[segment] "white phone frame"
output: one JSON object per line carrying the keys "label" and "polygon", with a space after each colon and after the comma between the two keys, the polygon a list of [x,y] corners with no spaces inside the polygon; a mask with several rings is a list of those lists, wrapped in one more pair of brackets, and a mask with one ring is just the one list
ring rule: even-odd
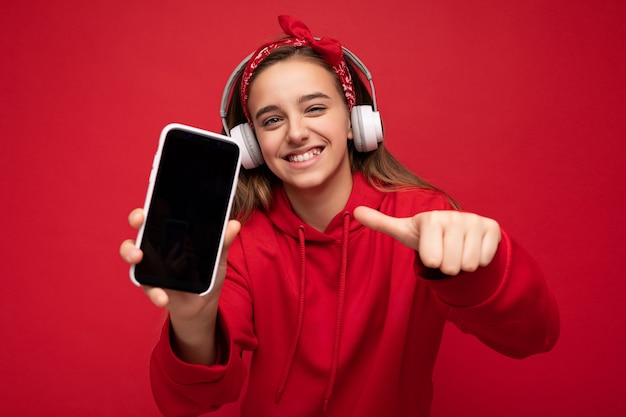
{"label": "white phone frame", "polygon": [[[179,123],[170,123],[163,128],[160,135],[157,151],[155,153],[149,178],[149,183],[143,207],[144,213],[144,220],[148,218],[152,196],[154,191],[155,181],[161,160],[162,152],[166,137],[170,131],[176,129],[184,131],[211,139],[218,140],[236,145],[239,150],[232,188],[230,191],[228,204],[224,220],[215,264],[211,276],[209,287],[198,295],[203,296],[211,292],[214,286],[224,242],[225,233],[234,197],[236,191],[242,156],[241,147],[239,143],[227,136],[187,125]],[[145,220],[138,232],[135,244],[136,248],[140,248],[143,239],[145,226]],[[135,277],[135,264],[130,266],[130,280],[137,286],[143,286]]]}

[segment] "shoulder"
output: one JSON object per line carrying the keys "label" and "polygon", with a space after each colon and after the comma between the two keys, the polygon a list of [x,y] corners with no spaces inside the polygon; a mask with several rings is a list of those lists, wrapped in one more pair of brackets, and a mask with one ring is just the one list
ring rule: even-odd
{"label": "shoulder", "polygon": [[[247,254],[259,251],[265,254],[276,254],[276,252],[279,241],[289,240],[290,234],[276,225],[269,214],[259,210],[255,210],[252,214],[242,225],[235,242],[241,246],[241,250]],[[295,226],[294,233],[297,233]]]}
{"label": "shoulder", "polygon": [[238,234],[229,249],[228,256],[228,262],[230,266],[239,269],[248,267],[243,265],[253,265],[258,262],[259,258],[272,258],[278,256],[277,247],[277,238],[276,231],[266,214],[259,211],[254,211],[252,215],[244,222]]}
{"label": "shoulder", "polygon": [[249,250],[251,246],[267,245],[268,242],[275,239],[275,228],[271,220],[266,213],[256,209],[247,220],[243,223],[237,238],[238,241]]}

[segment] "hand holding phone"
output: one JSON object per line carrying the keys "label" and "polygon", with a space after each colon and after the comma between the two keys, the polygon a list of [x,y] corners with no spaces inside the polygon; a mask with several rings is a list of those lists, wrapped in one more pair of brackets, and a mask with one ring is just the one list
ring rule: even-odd
{"label": "hand holding phone", "polygon": [[224,236],[234,194],[241,161],[240,149],[237,143],[225,136],[179,124],[170,124],[163,129],[154,161],[144,207],[145,222],[138,232],[136,246],[142,250],[143,258],[140,263],[131,266],[130,275],[135,284],[185,291],[204,295],[212,290],[224,241]]}
{"label": "hand holding phone", "polygon": [[[215,363],[216,358],[215,341],[214,327],[210,323],[216,323],[217,317],[217,309],[220,293],[220,289],[226,274],[228,249],[234,240],[240,229],[240,223],[235,220],[228,220],[226,228],[223,249],[221,253],[217,272],[211,292],[206,296],[199,296],[193,293],[177,291],[144,285],[143,290],[154,305],[167,308],[171,324],[175,330],[172,335],[176,340],[176,355],[186,362],[209,365]],[[120,255],[129,264],[138,264],[142,259],[143,253],[135,245],[135,240],[127,239],[120,245]],[[144,213],[142,207],[132,211],[128,218],[129,224],[136,229],[140,229],[144,222]]]}

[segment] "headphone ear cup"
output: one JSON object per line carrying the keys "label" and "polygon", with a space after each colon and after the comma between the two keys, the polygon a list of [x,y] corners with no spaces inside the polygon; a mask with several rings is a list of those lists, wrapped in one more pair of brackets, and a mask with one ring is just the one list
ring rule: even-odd
{"label": "headphone ear cup", "polygon": [[229,136],[234,140],[239,143],[242,154],[242,164],[244,168],[249,169],[255,168],[264,164],[264,159],[254,133],[248,123],[243,123],[232,128]]}
{"label": "headphone ear cup", "polygon": [[355,148],[360,152],[367,152],[372,151],[378,148],[378,143],[383,142],[383,136],[382,123],[379,112],[373,110],[371,106],[365,105],[361,105],[352,107],[351,114],[351,118]]}

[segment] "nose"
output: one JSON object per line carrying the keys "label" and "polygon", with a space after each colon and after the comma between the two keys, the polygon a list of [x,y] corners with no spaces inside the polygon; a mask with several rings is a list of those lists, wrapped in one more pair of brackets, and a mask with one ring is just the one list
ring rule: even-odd
{"label": "nose", "polygon": [[288,129],[286,139],[289,143],[297,144],[307,139],[309,134],[308,128],[307,128],[305,120],[301,117],[289,118]]}

